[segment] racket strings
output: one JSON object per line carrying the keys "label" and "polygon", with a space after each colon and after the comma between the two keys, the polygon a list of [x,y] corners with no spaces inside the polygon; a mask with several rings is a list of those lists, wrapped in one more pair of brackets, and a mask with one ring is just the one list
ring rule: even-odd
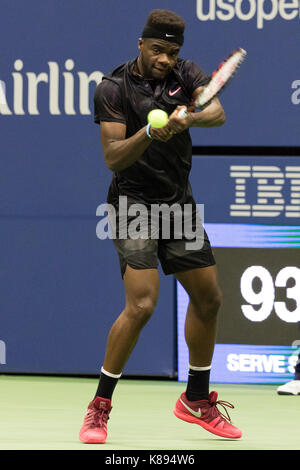
{"label": "racket strings", "polygon": [[234,75],[246,56],[246,52],[243,48],[239,48],[233,52],[230,56],[219,65],[218,69],[213,72],[211,81],[209,83],[198,98],[196,104],[197,107],[202,107],[210,101],[216,96],[229,80]]}

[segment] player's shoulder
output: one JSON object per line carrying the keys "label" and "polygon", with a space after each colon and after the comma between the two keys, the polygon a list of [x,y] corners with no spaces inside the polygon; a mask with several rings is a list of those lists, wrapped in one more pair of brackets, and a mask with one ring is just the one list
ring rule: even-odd
{"label": "player's shoulder", "polygon": [[185,85],[188,90],[192,93],[197,88],[205,85],[210,81],[210,76],[206,74],[200,66],[192,60],[183,59],[179,59],[177,63],[177,76]]}
{"label": "player's shoulder", "polygon": [[124,63],[115,68],[110,74],[106,75],[106,78],[109,78],[119,80],[124,78],[125,71],[127,67],[128,63],[127,61],[126,63]]}
{"label": "player's shoulder", "polygon": [[191,73],[191,74],[195,73],[196,70],[201,70],[200,66],[194,62],[195,61],[189,59],[185,59],[179,58],[177,62],[175,67],[179,73],[183,74],[184,75]]}
{"label": "player's shoulder", "polygon": [[124,63],[115,68],[111,73],[107,74],[102,77],[102,81],[97,85],[95,92],[96,95],[100,93],[107,93],[114,92],[116,91],[116,87],[121,87],[122,84],[124,79],[124,74],[126,67],[127,63]]}

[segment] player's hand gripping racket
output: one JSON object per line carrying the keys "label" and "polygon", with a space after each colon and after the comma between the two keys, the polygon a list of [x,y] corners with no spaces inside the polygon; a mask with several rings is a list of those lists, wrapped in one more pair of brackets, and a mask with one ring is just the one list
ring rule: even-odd
{"label": "player's hand gripping racket", "polygon": [[[245,58],[246,54],[245,50],[241,48],[236,50],[226,59],[219,65],[218,69],[213,72],[212,77],[209,83],[208,83],[192,105],[193,108],[202,109],[218,94],[223,90],[225,86],[232,77]],[[179,110],[178,117],[183,118],[187,117],[187,108]]]}

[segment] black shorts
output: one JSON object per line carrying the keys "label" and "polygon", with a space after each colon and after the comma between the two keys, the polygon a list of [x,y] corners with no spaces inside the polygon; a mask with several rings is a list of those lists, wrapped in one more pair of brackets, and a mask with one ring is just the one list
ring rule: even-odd
{"label": "black shorts", "polygon": [[[216,264],[208,236],[201,223],[198,224],[199,230],[195,232],[195,223],[193,223],[193,233],[199,234],[194,238],[185,232],[173,231],[172,223],[169,236],[163,236],[162,227],[160,218],[157,230],[154,230],[155,235],[148,232],[135,239],[128,237],[124,239],[120,238],[118,230],[113,241],[119,257],[122,278],[123,278],[127,264],[134,269],[140,270],[145,269],[157,268],[159,260],[163,271],[167,275],[198,268],[202,268]],[[128,226],[132,218],[129,217],[127,221]],[[194,222],[195,216],[195,212],[192,217]]]}

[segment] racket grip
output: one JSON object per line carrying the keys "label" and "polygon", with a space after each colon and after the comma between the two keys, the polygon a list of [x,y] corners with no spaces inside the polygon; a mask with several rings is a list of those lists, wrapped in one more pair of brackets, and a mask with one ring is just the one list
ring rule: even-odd
{"label": "racket grip", "polygon": [[181,119],[183,119],[187,117],[188,116],[187,109],[186,107],[182,108],[178,113],[178,117]]}

